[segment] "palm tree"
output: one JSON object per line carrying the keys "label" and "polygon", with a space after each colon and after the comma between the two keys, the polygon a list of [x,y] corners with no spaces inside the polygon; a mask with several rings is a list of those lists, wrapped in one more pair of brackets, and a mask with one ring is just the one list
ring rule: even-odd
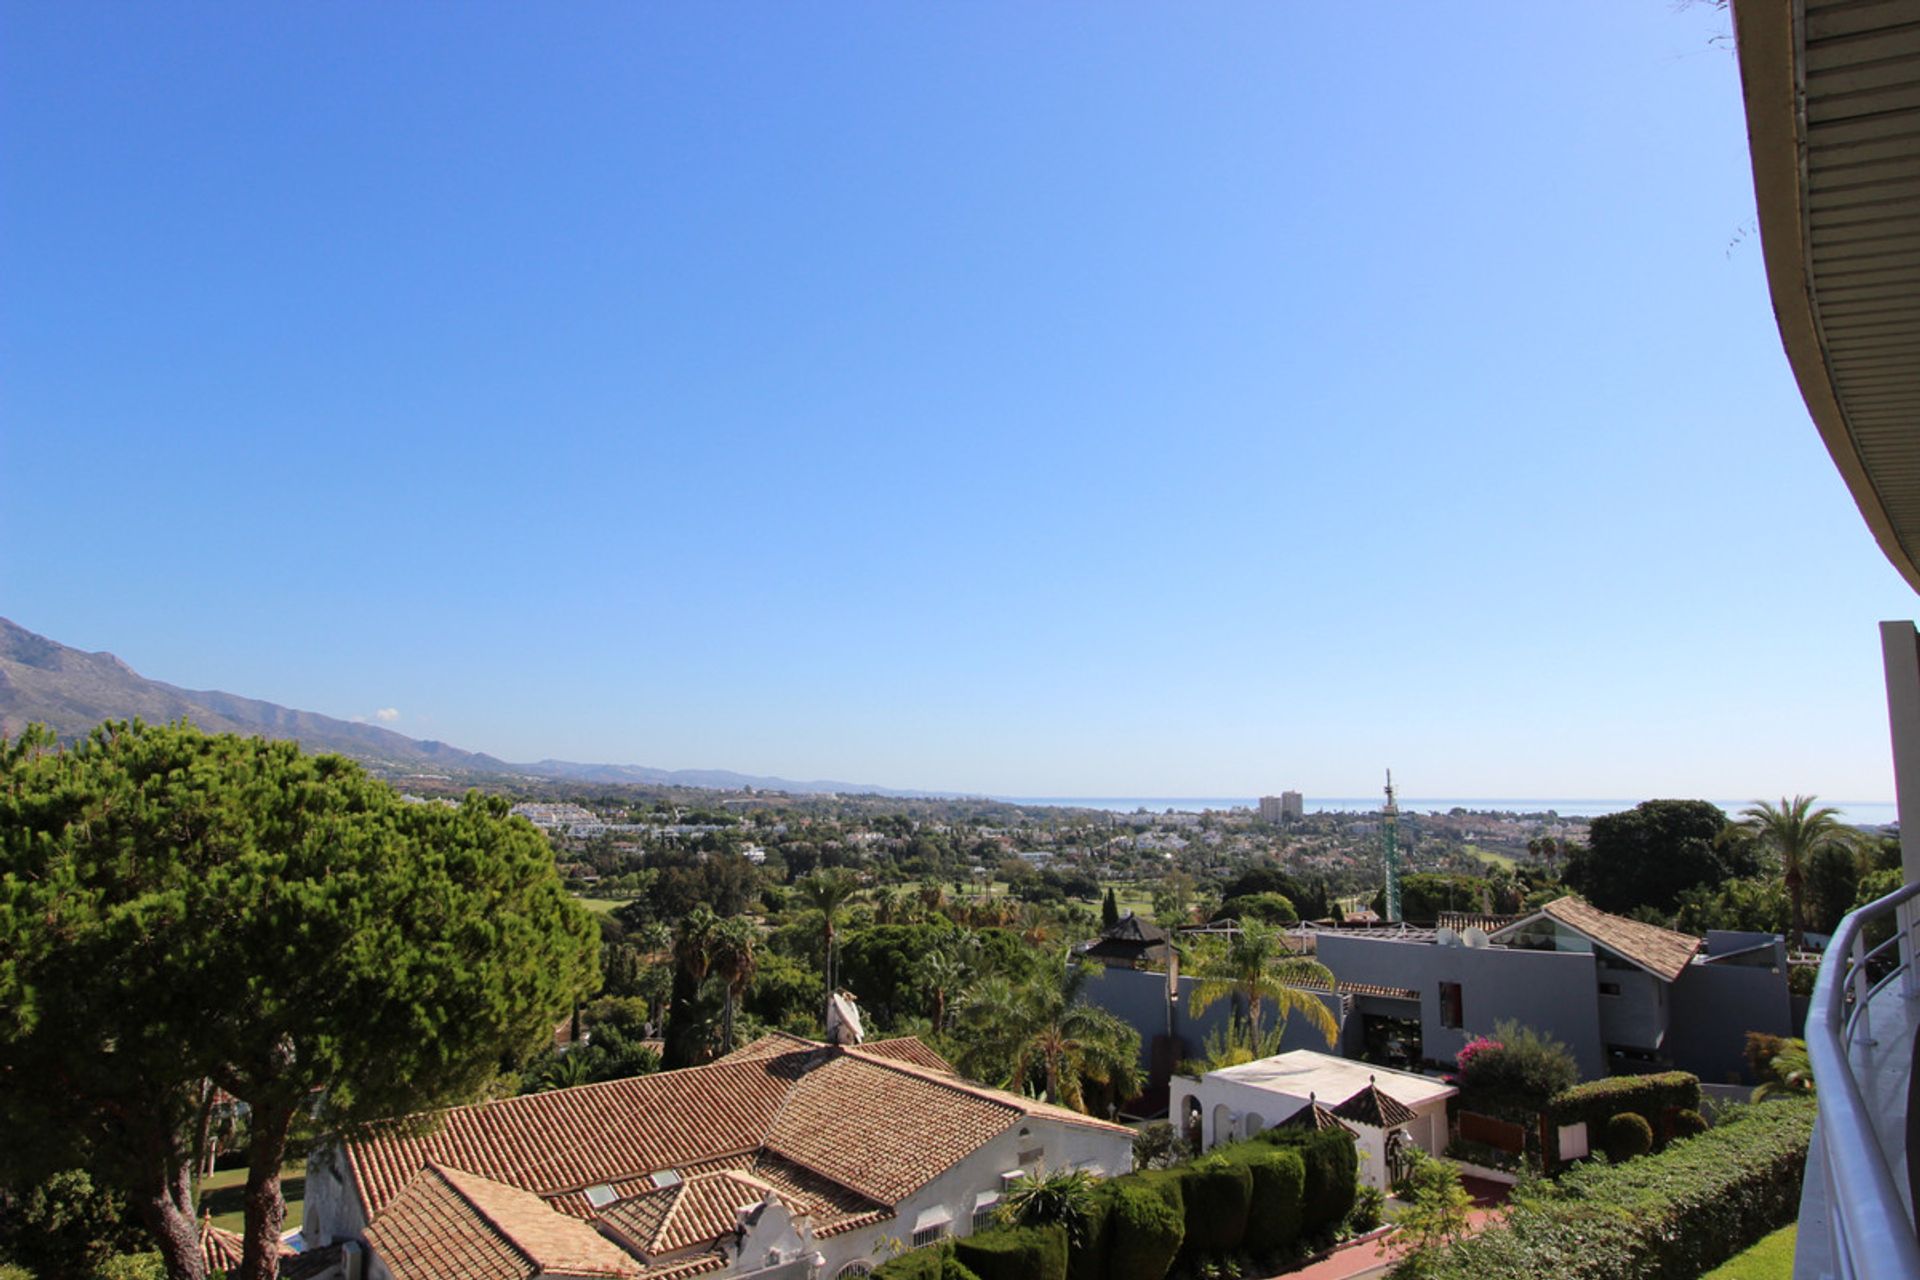
{"label": "palm tree", "polygon": [[1190,1013],[1196,1017],[1223,999],[1236,999],[1243,1008],[1249,1048],[1261,1045],[1261,1012],[1264,1001],[1275,1004],[1280,1026],[1296,1012],[1306,1018],[1323,1036],[1330,1048],[1338,1035],[1339,1025],[1317,991],[1296,985],[1306,981],[1336,991],[1333,973],[1315,960],[1287,951],[1275,929],[1255,921],[1246,921],[1224,947],[1216,944],[1199,951],[1189,972],[1198,980],[1190,996]]}
{"label": "palm tree", "polygon": [[914,982],[930,997],[932,1030],[936,1033],[945,1032],[949,1000],[970,977],[970,966],[952,950],[944,947],[925,952],[914,964]]}
{"label": "palm tree", "polygon": [[734,1014],[737,1000],[751,983],[757,967],[757,950],[760,940],[758,928],[749,917],[736,916],[720,921],[713,931],[709,949],[712,974],[722,983],[724,992],[723,1028],[722,1033],[724,1051],[731,1052],[734,1047]]}
{"label": "palm tree", "polygon": [[826,1003],[830,1007],[835,989],[834,946],[839,922],[844,918],[847,904],[859,887],[855,878],[846,872],[821,870],[813,873],[797,882],[795,887],[801,903],[820,914],[822,925],[823,967],[825,981]]}
{"label": "palm tree", "polygon": [[1046,1100],[1085,1113],[1087,1084],[1098,1085],[1113,1103],[1123,1101],[1140,1091],[1138,1033],[1112,1014],[1081,999],[1087,973],[1077,966],[1064,963],[1059,971],[1017,987],[997,975],[980,981],[962,998],[958,1023],[967,1031],[961,1065],[972,1074],[1021,1090],[1035,1074],[1044,1078]]}
{"label": "palm tree", "polygon": [[1760,847],[1773,849],[1780,857],[1789,903],[1789,949],[1796,951],[1802,947],[1804,931],[1803,882],[1804,869],[1816,850],[1832,844],[1850,845],[1851,833],[1840,820],[1839,810],[1829,807],[1813,808],[1816,797],[1797,795],[1790,802],[1783,797],[1778,806],[1758,801],[1742,813],[1742,826],[1753,832]]}

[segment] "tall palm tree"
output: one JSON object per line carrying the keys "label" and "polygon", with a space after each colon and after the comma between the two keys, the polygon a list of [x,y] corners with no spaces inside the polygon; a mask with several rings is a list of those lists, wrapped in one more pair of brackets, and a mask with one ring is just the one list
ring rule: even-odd
{"label": "tall palm tree", "polygon": [[1847,846],[1853,842],[1850,830],[1841,822],[1839,811],[1830,807],[1814,807],[1817,797],[1797,795],[1790,801],[1783,797],[1778,806],[1759,801],[1742,812],[1742,825],[1753,832],[1760,847],[1772,849],[1781,859],[1784,884],[1789,898],[1789,950],[1799,950],[1803,944],[1804,926],[1803,883],[1804,869],[1816,850],[1831,845]]}
{"label": "tall palm tree", "polygon": [[1335,991],[1335,980],[1331,971],[1313,959],[1287,951],[1277,930],[1255,921],[1246,921],[1224,946],[1216,944],[1199,950],[1188,972],[1198,980],[1190,996],[1190,1013],[1196,1017],[1223,999],[1235,999],[1243,1006],[1248,1046],[1260,1046],[1262,1002],[1273,1002],[1281,1025],[1296,1012],[1319,1030],[1331,1048],[1340,1027],[1317,991],[1295,985],[1306,981]]}
{"label": "tall palm tree", "polygon": [[807,907],[819,913],[821,917],[826,1006],[830,1007],[835,990],[834,948],[838,925],[845,916],[847,904],[859,887],[857,881],[851,874],[837,870],[819,870],[798,881],[795,887],[800,901]]}
{"label": "tall palm tree", "polygon": [[941,947],[925,952],[913,965],[913,981],[929,998],[932,1029],[937,1034],[945,1031],[951,997],[964,985],[971,974],[971,967],[952,949]]}
{"label": "tall palm tree", "polygon": [[709,947],[712,974],[723,985],[724,999],[722,1039],[725,1053],[735,1048],[734,1019],[737,1000],[751,983],[757,967],[757,954],[760,938],[758,927],[747,916],[734,916],[720,921],[713,931]]}

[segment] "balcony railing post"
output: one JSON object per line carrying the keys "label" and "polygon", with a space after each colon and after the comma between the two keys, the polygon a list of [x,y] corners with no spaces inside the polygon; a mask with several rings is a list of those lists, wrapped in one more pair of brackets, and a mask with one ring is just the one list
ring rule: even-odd
{"label": "balcony railing post", "polygon": [[1902,972],[1902,995],[1910,1000],[1920,994],[1920,977],[1916,977],[1914,930],[1920,919],[1912,901],[1905,901],[1896,906],[1896,921],[1901,940],[1899,948],[1899,960]]}
{"label": "balcony railing post", "polygon": [[1866,944],[1863,930],[1853,938],[1850,972],[1853,989],[1854,1005],[1853,1018],[1857,1021],[1861,1037],[1861,1043],[1871,1046],[1876,1043],[1872,1037],[1869,993],[1871,985],[1866,962]]}

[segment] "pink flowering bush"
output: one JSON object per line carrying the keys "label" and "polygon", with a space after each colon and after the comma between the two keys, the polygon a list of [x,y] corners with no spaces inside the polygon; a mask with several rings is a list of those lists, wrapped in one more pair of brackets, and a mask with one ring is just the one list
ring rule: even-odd
{"label": "pink flowering bush", "polygon": [[1475,1056],[1487,1050],[1499,1050],[1505,1047],[1502,1041],[1481,1034],[1470,1040],[1459,1052],[1456,1058],[1457,1069],[1464,1073]]}

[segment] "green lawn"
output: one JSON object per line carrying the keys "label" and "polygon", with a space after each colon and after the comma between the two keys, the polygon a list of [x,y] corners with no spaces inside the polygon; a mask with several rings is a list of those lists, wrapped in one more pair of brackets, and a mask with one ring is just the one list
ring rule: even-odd
{"label": "green lawn", "polygon": [[624,904],[626,900],[575,895],[577,901],[591,911],[600,915],[609,915],[618,907]]}
{"label": "green lawn", "polygon": [[1482,861],[1507,870],[1512,870],[1517,864],[1516,858],[1472,844],[1468,844],[1464,846],[1466,852]]}
{"label": "green lawn", "polygon": [[[243,1167],[218,1170],[200,1183],[201,1207],[212,1212],[214,1226],[237,1231],[244,1229],[244,1196],[247,1170]],[[281,1172],[281,1186],[287,1209],[283,1230],[292,1230],[302,1224],[305,1165],[302,1161],[285,1165]]]}
{"label": "green lawn", "polygon": [[1701,1280],[1788,1280],[1792,1275],[1797,1224],[1790,1224],[1765,1237],[1721,1266],[1703,1276]]}

